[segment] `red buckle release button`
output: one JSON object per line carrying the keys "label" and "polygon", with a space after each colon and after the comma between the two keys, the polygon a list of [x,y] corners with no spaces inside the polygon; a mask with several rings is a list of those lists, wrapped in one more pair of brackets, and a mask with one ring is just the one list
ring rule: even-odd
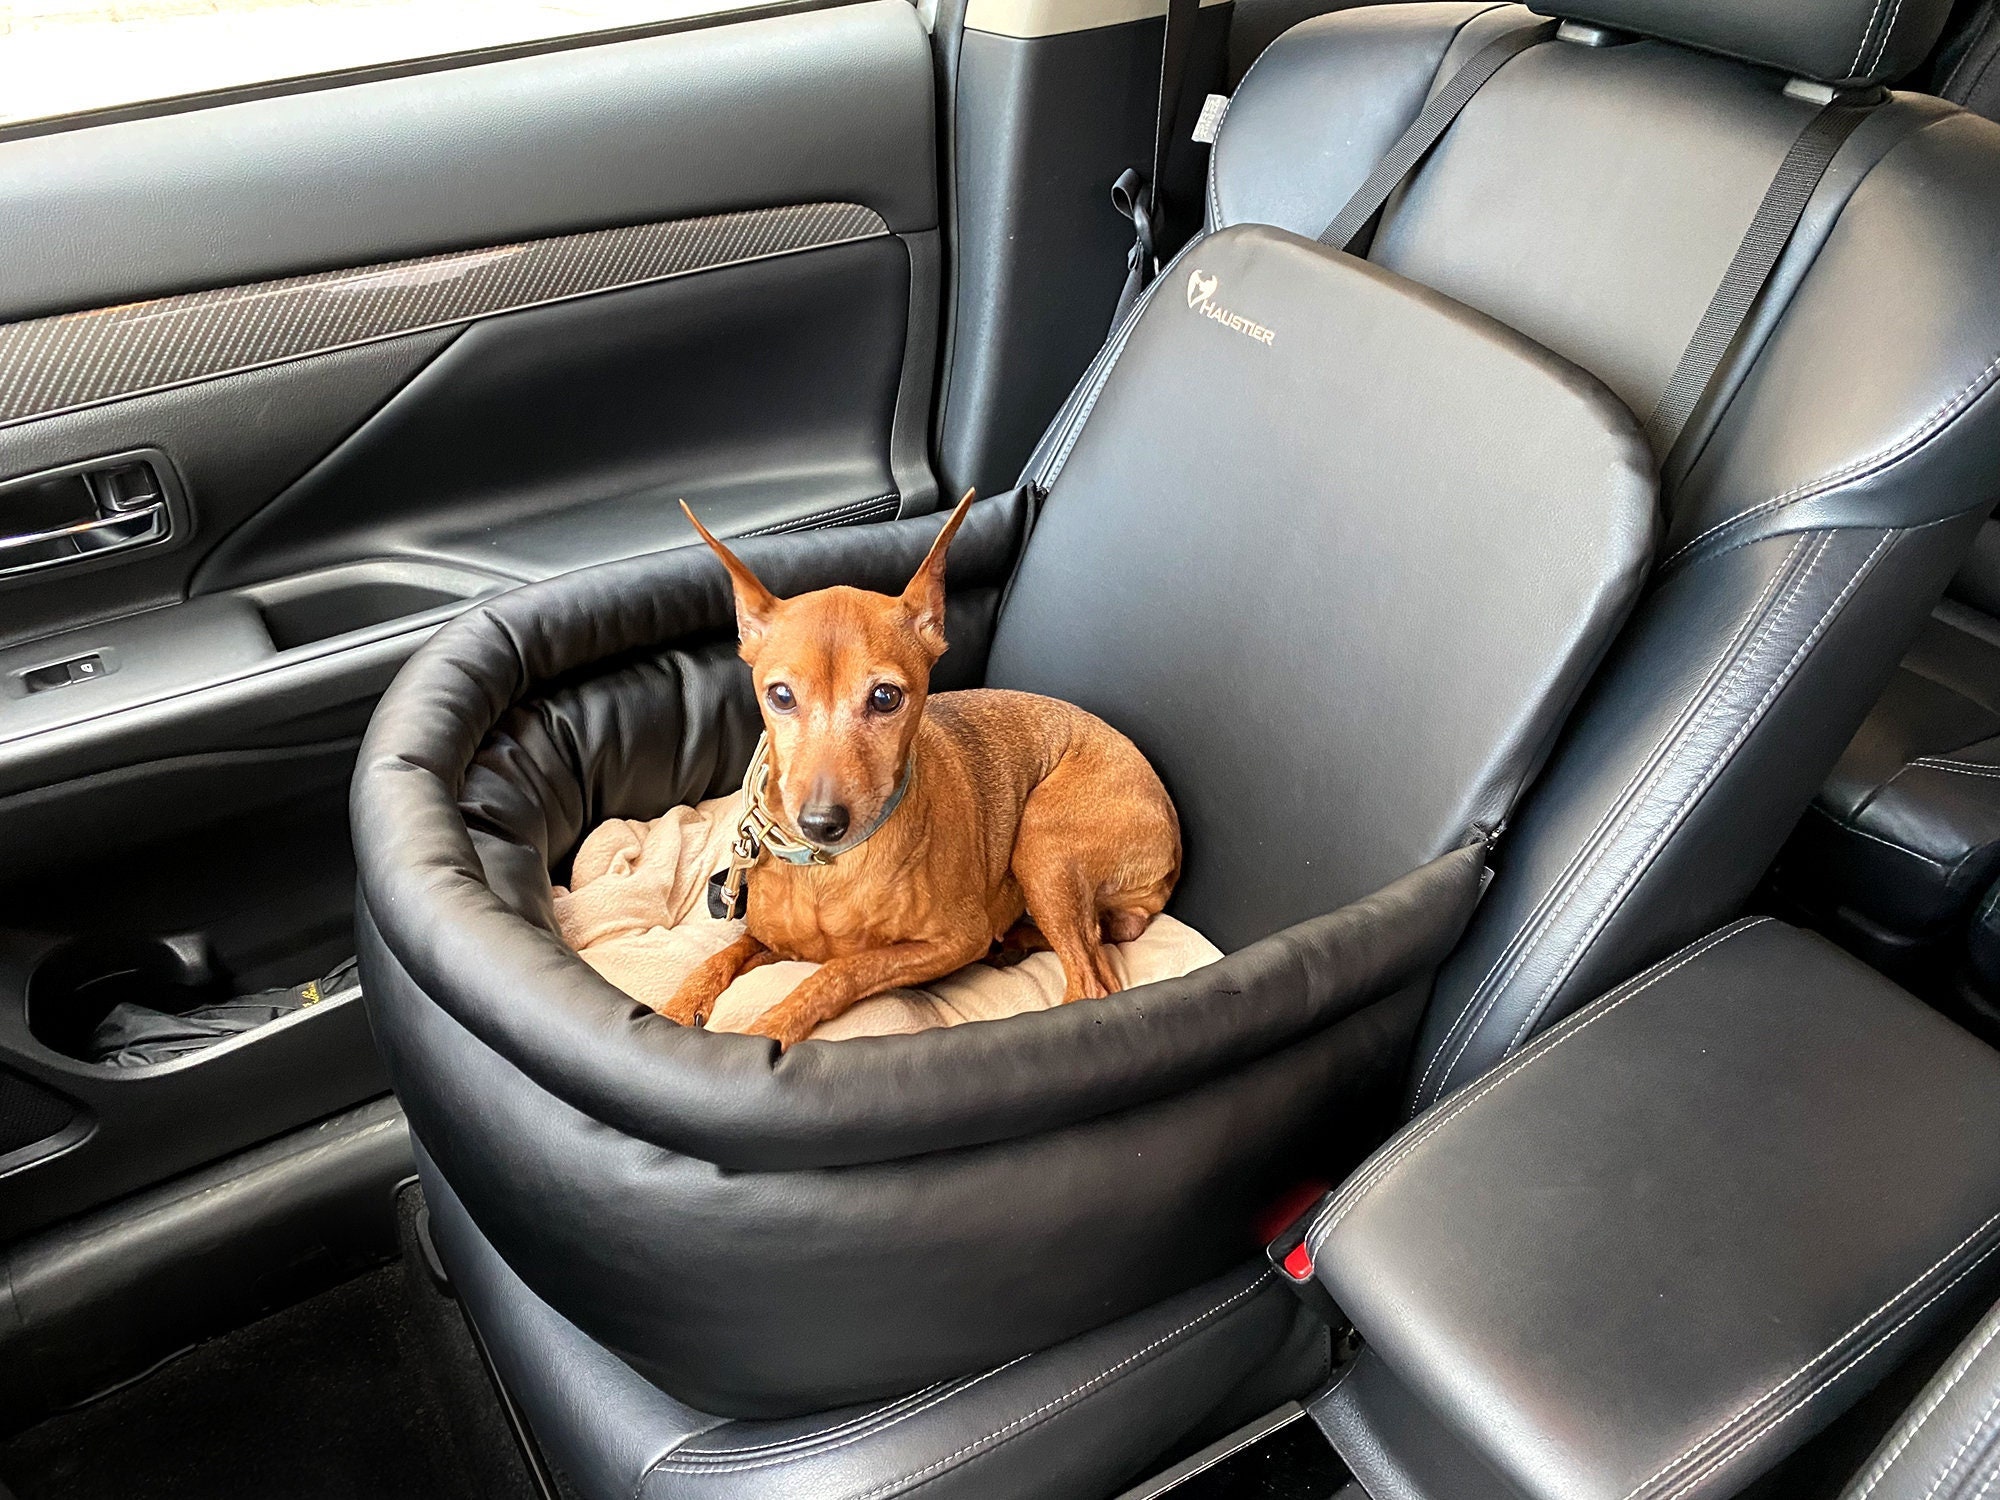
{"label": "red buckle release button", "polygon": [[1314,1270],[1307,1244],[1302,1242],[1290,1251],[1283,1259],[1282,1266],[1285,1273],[1295,1281],[1303,1282],[1312,1278]]}

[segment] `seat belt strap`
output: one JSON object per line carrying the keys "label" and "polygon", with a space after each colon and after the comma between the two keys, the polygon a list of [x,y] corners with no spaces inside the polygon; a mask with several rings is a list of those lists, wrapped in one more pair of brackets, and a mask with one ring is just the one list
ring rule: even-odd
{"label": "seat belt strap", "polygon": [[1405,178],[1424,160],[1479,89],[1509,61],[1522,52],[1554,37],[1561,23],[1552,19],[1507,33],[1484,46],[1454,74],[1392,146],[1333,221],[1317,236],[1320,243],[1342,250],[1350,250]]}
{"label": "seat belt strap", "polygon": [[1802,217],[1805,209],[1840,147],[1880,97],[1855,102],[1836,99],[1817,112],[1788,151],[1675,370],[1646,424],[1646,434],[1666,473],[1673,474],[1686,424],[1709,391]]}
{"label": "seat belt strap", "polygon": [[1135,240],[1128,254],[1128,273],[1110,326],[1116,329],[1158,270],[1156,239],[1162,215],[1161,184],[1186,77],[1201,0],[1168,0],[1163,38],[1150,178],[1142,178],[1136,168],[1127,168],[1112,186],[1113,205],[1134,224]]}

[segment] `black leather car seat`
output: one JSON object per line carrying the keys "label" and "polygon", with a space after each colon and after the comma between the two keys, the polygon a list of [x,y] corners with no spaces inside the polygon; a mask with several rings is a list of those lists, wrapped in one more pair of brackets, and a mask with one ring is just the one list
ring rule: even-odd
{"label": "black leather car seat", "polygon": [[2000,1486],[2000,1307],[1994,1308],[1958,1345],[1840,1496],[1842,1500],[1982,1500]]}
{"label": "black leather car seat", "polygon": [[[1940,592],[1991,498],[1982,457],[1994,439],[1995,311],[1976,286],[1992,284],[1996,203],[1979,181],[1999,137],[1990,124],[1931,98],[1897,94],[1874,112],[1837,156],[1712,402],[1694,417],[1680,472],[1667,474],[1667,532],[1655,581],[1552,765],[1502,841],[1493,893],[1436,987],[1410,1095],[1424,1107],[1617,978],[1727,918],[1752,889],[1836,754],[1826,730],[1859,720],[1918,622],[1911,606]],[[1482,90],[1377,233],[1371,258],[1499,317],[1591,370],[1639,411],[1650,410],[1772,173],[1812,107],[1783,94],[1781,78],[1690,49],[1642,41],[1599,47],[1547,45],[1521,56]],[[1507,10],[1467,5],[1370,7],[1310,21],[1273,46],[1246,79],[1214,154],[1212,217],[1309,225],[1340,204],[1440,74],[1510,21]],[[1588,20],[1670,34],[1825,79],[1891,76],[1921,59],[1942,19],[1941,8],[1800,7],[1635,3],[1572,6]]]}
{"label": "black leather car seat", "polygon": [[1939,605],[1828,778],[1781,857],[1776,883],[1819,922],[1892,969],[1910,969],[1927,957],[1954,959],[1972,908],[2000,872],[2000,522],[1989,520]]}
{"label": "black leather car seat", "polygon": [[[1936,99],[1897,94],[1876,106],[1835,158],[1716,387],[1666,474],[1665,536],[1644,595],[1595,673],[1528,797],[1499,830],[1492,886],[1437,982],[1412,1059],[1408,1031],[1369,1011],[1385,1066],[1419,1109],[1475,1076],[1546,1024],[1740,906],[1922,621],[1979,524],[2000,459],[2000,419],[1989,393],[2000,367],[2000,130]],[[530,1047],[543,1020],[489,1006],[496,1032],[469,1040],[397,984],[392,959],[424,963],[455,950],[449,933],[416,929],[377,949],[369,999],[418,1132],[439,1245],[508,1383],[562,1466],[592,1495],[1103,1494],[1166,1448],[1308,1388],[1325,1369],[1326,1340],[1257,1266],[1229,1272],[1038,1352],[905,1394],[813,1416],[716,1416],[674,1399],[527,1283],[524,1250],[556,1199],[527,1194],[501,1216],[465,1201],[445,1160],[485,1127],[510,1049]],[[1643,415],[1658,397],[1785,155],[1832,85],[1864,88],[1916,65],[1945,19],[1938,0],[1835,0],[1755,9],[1717,0],[1577,0],[1562,12],[1588,24],[1514,59],[1483,89],[1383,218],[1368,253],[1376,265],[1538,342]],[[1530,19],[1518,7],[1444,1],[1351,10],[1310,21],[1271,46],[1238,91],[1213,158],[1210,227],[1265,223],[1311,237],[1334,216],[1442,80],[1493,37]],[[404,759],[393,734],[439,706],[419,672],[364,757],[355,806],[366,901],[384,923],[408,921],[382,897],[477,896],[478,872],[441,859],[431,886],[371,885],[374,871],[422,855],[380,795],[398,778],[463,771]],[[1307,697],[1335,642],[1289,651],[1282,602],[1257,597],[1246,572],[1233,604],[1175,639],[1209,671],[1269,673]],[[607,653],[644,628],[625,573],[518,599],[495,624],[488,722],[534,683],[540,603],[603,610]],[[615,1101],[572,1137],[594,1170],[644,1176],[643,1099],[574,1061],[563,1086]],[[719,790],[747,748],[748,718],[694,671],[676,679],[688,714],[724,717],[689,788]],[[1035,473],[1107,461],[1078,443],[1119,347],[1116,340],[1057,425]],[[602,810],[531,752],[496,751],[565,827]],[[579,1010],[559,1018],[580,1059],[650,1046],[632,1017]],[[821,1199],[872,1225],[895,1199],[876,1177],[827,1166]],[[1117,593],[1122,611],[1185,612],[1195,557]],[[578,703],[550,722],[548,741],[628,733],[618,714]],[[867,544],[827,537],[788,544],[799,575]],[[726,610],[720,597],[653,602],[656,630]],[[785,1294],[764,1258],[745,1252],[735,1298]],[[1201,297],[1199,240],[1153,297]],[[658,1231],[639,1216],[592,1225],[620,1253]],[[1091,641],[1055,616],[1037,628],[1082,661]],[[1170,531],[1185,500],[1169,488],[1138,523]],[[606,1283],[578,1316],[601,1322],[633,1288]],[[1529,601],[1547,587],[1534,569],[1511,564],[1502,581]],[[747,1076],[715,1080],[715,1105],[760,1098]],[[1168,409],[1198,423],[1208,392],[1191,379]],[[1230,1106],[1249,1130],[1275,1105],[1250,1091]],[[1038,1275],[1097,1274],[1084,1245]],[[541,958],[492,967],[527,993]],[[795,1350],[729,1348],[742,1368]],[[1224,922],[1247,920],[1218,889],[1209,908]],[[521,901],[548,875],[514,864]],[[1417,454],[1441,432],[1391,429]],[[1028,1282],[995,1281],[998,1316]],[[671,1227],[697,1237],[715,1227],[697,1211]],[[497,851],[487,877],[499,892],[510,856]],[[1171,706],[1196,733],[1204,703]],[[1448,614],[1460,599],[1436,590],[1423,605]],[[1474,678],[1466,717],[1492,710]],[[731,1324],[720,1316],[702,1333],[726,1346]],[[1003,577],[978,576],[988,609]],[[705,1188],[732,1174],[686,1168]],[[1406,589],[1421,569],[1378,573]],[[1364,724],[1371,704],[1337,705]],[[840,1349],[795,1351],[837,1364]]]}
{"label": "black leather car seat", "polygon": [[[2000,521],[1988,519],[1932,616],[1817,795],[1780,858],[1774,883],[1780,898],[1872,960],[1936,999],[1966,1001],[1991,1024],[2000,1014],[2000,944],[1996,944],[2000,865]],[[1982,0],[1959,17],[1928,69],[1933,92],[1989,119],[2000,118],[2000,9]],[[1987,487],[2000,492],[2000,472]]]}

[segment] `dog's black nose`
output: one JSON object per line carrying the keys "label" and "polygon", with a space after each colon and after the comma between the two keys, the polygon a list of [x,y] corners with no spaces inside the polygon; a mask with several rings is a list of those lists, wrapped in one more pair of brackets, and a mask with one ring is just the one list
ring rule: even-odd
{"label": "dog's black nose", "polygon": [[849,829],[850,816],[848,808],[837,804],[824,804],[807,807],[799,814],[798,823],[800,830],[808,839],[821,844],[831,844],[841,839]]}

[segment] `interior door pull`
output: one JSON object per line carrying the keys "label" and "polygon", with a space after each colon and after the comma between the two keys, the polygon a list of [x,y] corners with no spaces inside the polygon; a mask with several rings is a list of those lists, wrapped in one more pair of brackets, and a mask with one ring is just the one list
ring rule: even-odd
{"label": "interior door pull", "polygon": [[159,541],[169,536],[174,522],[165,475],[171,472],[160,455],[124,455],[48,471],[0,484],[0,524],[23,514],[36,524],[13,534],[0,534],[0,577],[93,558]]}
{"label": "interior door pull", "polygon": [[98,555],[158,539],[166,534],[168,517],[165,500],[160,500],[131,512],[59,528],[0,539],[0,574],[16,572],[45,564]]}

